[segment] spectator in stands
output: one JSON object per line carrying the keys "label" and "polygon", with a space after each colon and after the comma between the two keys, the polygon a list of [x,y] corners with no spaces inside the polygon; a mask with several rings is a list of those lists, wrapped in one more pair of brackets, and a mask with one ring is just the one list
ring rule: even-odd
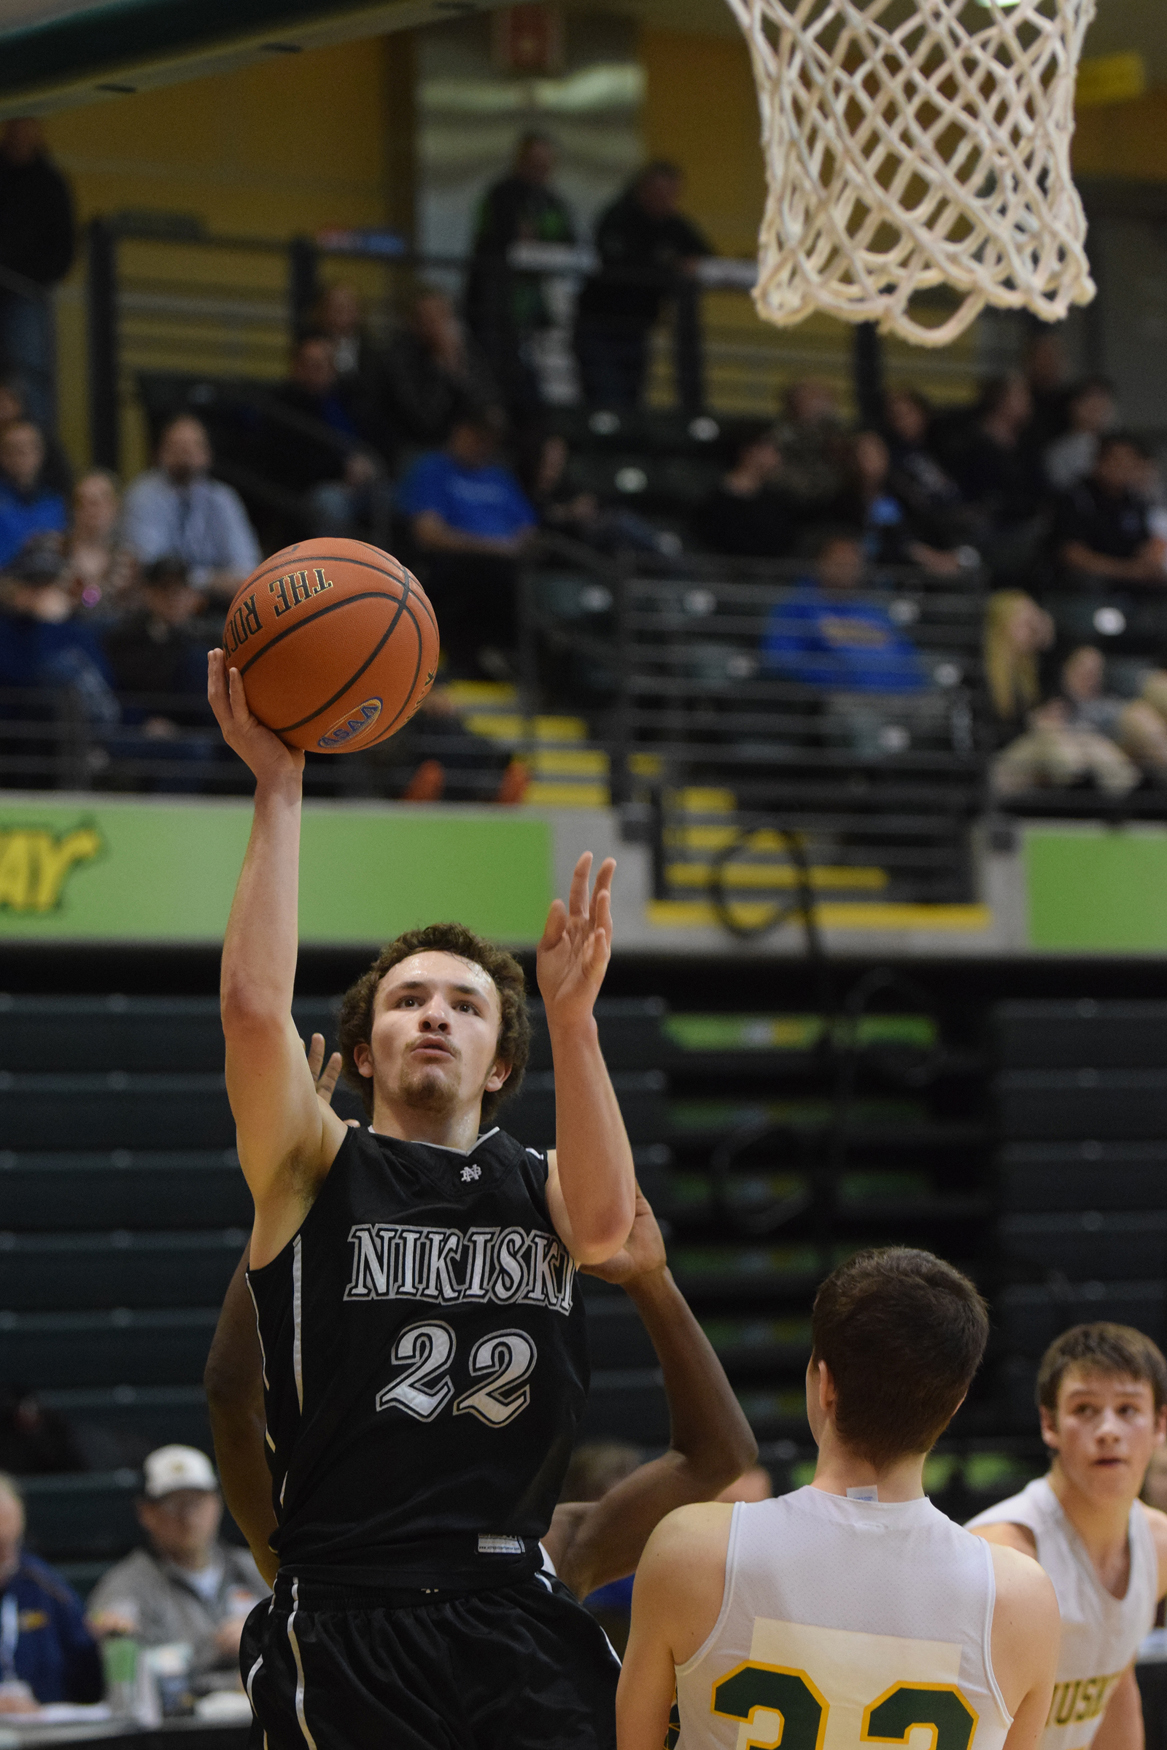
{"label": "spectator in stands", "polygon": [[63,584],[64,562],[57,544],[49,537],[28,544],[0,578],[0,683],[1,687],[63,689],[73,692],[83,716],[92,723],[110,725],[119,722],[120,711],[111,686],[112,675],[93,626],[75,617],[72,598]]}
{"label": "spectator in stands", "polygon": [[1140,783],[1140,770],[1119,745],[1127,702],[1103,694],[1104,658],[1093,647],[1082,647],[1069,655],[1061,671],[1059,695],[1029,711],[1026,732],[1010,743],[992,764],[991,786],[998,795],[1017,795],[1036,788],[1067,788],[1092,783],[1107,794],[1126,794]]}
{"label": "spectator in stands", "polygon": [[869,564],[918,565],[934,576],[955,576],[965,567],[967,555],[957,549],[940,549],[921,539],[906,508],[890,484],[891,462],[888,445],[877,431],[859,431],[849,441],[844,452],[846,472],[844,487],[830,506],[830,521],[857,529]]}
{"label": "spectator in stands", "polygon": [[780,678],[839,692],[906,693],[925,689],[929,680],[919,655],[881,605],[858,596],[865,572],[863,546],[853,535],[832,533],[821,538],[813,575],[797,585],[771,612],[762,643],[763,663],[770,673]]}
{"label": "spectator in stands", "polygon": [[714,552],[731,556],[771,558],[784,557],[793,550],[798,525],[794,508],[782,488],[785,463],[770,428],[748,434],[739,444],[732,467],[694,513],[694,529],[702,543]]}
{"label": "spectator in stands", "polygon": [[1105,377],[1090,377],[1080,384],[1070,393],[1066,407],[1067,429],[1044,450],[1043,464],[1046,477],[1052,487],[1059,492],[1070,491],[1091,473],[1097,459],[1101,438],[1115,426],[1117,413],[1113,387]]}
{"label": "spectator in stands", "polygon": [[498,679],[516,639],[515,606],[517,561],[530,544],[537,518],[514,475],[498,462],[497,422],[470,410],[456,420],[445,448],[421,457],[399,485],[398,507],[408,517],[443,632],[443,645],[453,674],[485,673]]}
{"label": "spectator in stands", "polygon": [[491,371],[476,342],[469,338],[447,294],[431,287],[416,294],[409,308],[407,326],[390,341],[385,360],[385,414],[388,424],[405,445],[429,448],[446,443],[454,417],[468,404],[484,409],[500,402],[500,394]]}
{"label": "spectator in stands", "polygon": [[1066,416],[1068,369],[1065,346],[1061,334],[1044,323],[1034,322],[1026,345],[1023,368],[1032,406],[1032,422],[1028,437],[1034,448],[1040,453],[1066,429]]}
{"label": "spectator in stands", "polygon": [[229,599],[259,562],[260,549],[241,499],[231,486],[211,478],[212,450],[205,426],[191,414],[181,414],[166,422],[158,441],[155,467],[138,477],[127,490],[124,507],[124,540],[143,566],[170,554],[182,556],[195,586],[213,597]]}
{"label": "spectator in stands", "polygon": [[[195,636],[192,622],[202,606],[202,598],[190,583],[187,565],[179,556],[165,556],[144,569],[140,584],[141,607],[115,623],[105,635],[105,647],[117,690],[122,694],[170,694],[203,704],[206,687],[205,639]],[[147,734],[164,739],[177,733],[177,725],[172,719],[151,714],[142,721]]]}
{"label": "spectator in stands", "polygon": [[67,181],[48,156],[41,121],[28,117],[9,120],[0,135],[0,266],[29,284],[26,292],[8,284],[0,288],[0,353],[6,366],[20,374],[30,416],[47,432],[55,429],[55,314],[50,289],[67,274],[74,256],[75,232],[72,199]]}
{"label": "spectator in stands", "polygon": [[5,566],[35,536],[48,533],[63,533],[67,525],[66,503],[60,494],[48,488],[44,480],[45,444],[39,428],[27,420],[17,420],[0,431],[0,567]]}
{"label": "spectator in stands", "polygon": [[137,560],[121,539],[121,496],[116,478],[110,471],[96,467],[78,479],[72,495],[72,519],[65,545],[66,568],[62,582],[70,593],[77,608],[87,611],[116,612],[125,602],[137,576]]}
{"label": "spectator in stands", "polygon": [[550,324],[542,274],[512,269],[507,258],[512,245],[523,242],[572,244],[577,236],[569,205],[551,185],[556,159],[555,143],[545,133],[530,131],[519,139],[511,172],[488,189],[477,211],[466,292],[467,321],[503,392],[508,409],[520,422],[542,399],[529,354],[531,336]]}
{"label": "spectator in stands", "polygon": [[144,1491],[137,1504],[138,1517],[150,1543],[107,1571],[89,1598],[89,1620],[97,1634],[127,1633],[146,1646],[185,1641],[192,1648],[192,1674],[195,1691],[237,1687],[239,1642],[245,1617],[269,1592],[248,1551],[218,1541],[223,1505],[214,1470],[205,1454],[188,1446],[170,1445],[152,1452],[144,1461]]}
{"label": "spectator in stands", "polygon": [[1017,590],[1001,590],[990,595],[985,614],[984,669],[992,708],[1001,742],[1017,732],[1042,696],[1040,658],[1054,643],[1056,633],[1053,620],[1027,593]]}
{"label": "spectator in stands", "polygon": [[925,396],[910,388],[892,389],[886,397],[883,434],[888,445],[891,465],[888,479],[890,487],[909,512],[922,538],[941,548],[954,547],[968,538],[970,527],[959,486],[940,462],[932,437],[932,409]]}
{"label": "spectator in stands", "polygon": [[1053,537],[1056,556],[1069,571],[1116,582],[1161,585],[1167,581],[1167,540],[1151,532],[1150,512],[1145,495],[1149,454],[1139,440],[1124,433],[1111,433],[1100,439],[1097,457],[1089,475],[1058,500]]}
{"label": "spectator in stands", "polygon": [[363,536],[382,546],[387,544],[391,497],[380,459],[359,432],[356,413],[339,386],[331,340],[321,333],[309,332],[300,337],[294,347],[288,379],[271,393],[272,408],[257,451],[259,467],[273,483],[302,499],[304,528],[289,532],[289,540],[306,531],[314,535]]}
{"label": "spectator in stands", "polygon": [[714,253],[705,236],[678,211],[684,176],[679,167],[665,160],[647,164],[624,192],[598,219],[595,242],[600,259],[600,271],[584,284],[577,305],[575,347],[586,401],[603,408],[626,408],[640,405],[648,366],[650,332],[682,277],[693,275],[699,260]]}
{"label": "spectator in stands", "polygon": [[329,341],[336,378],[336,392],[356,431],[384,455],[390,454],[394,442],[385,415],[385,357],[367,331],[361,295],[351,283],[342,281],[326,286],[315,303],[311,330]]}
{"label": "spectator in stands", "polygon": [[10,1476],[0,1474],[0,1715],[34,1714],[38,1706],[66,1702],[82,1705],[99,1701],[104,1690],[99,1650],[85,1622],[82,1603],[74,1591],[51,1567],[24,1551],[25,1512],[18,1486]]}
{"label": "spectator in stands", "polygon": [[674,530],[660,529],[623,505],[604,505],[594,492],[577,492],[568,484],[569,450],[564,438],[552,433],[539,443],[530,480],[530,498],[543,528],[567,536],[601,552],[640,551],[676,556],[682,549],[682,542]]}
{"label": "spectator in stands", "polygon": [[843,457],[845,441],[842,422],[834,394],[828,385],[814,378],[793,382],[785,392],[783,411],[774,428],[774,439],[782,455],[784,488],[804,515],[822,511],[842,488],[844,481]]}
{"label": "spectator in stands", "polygon": [[976,542],[992,569],[1006,575],[1031,564],[1042,538],[1039,515],[1046,491],[1038,452],[1029,433],[1034,411],[1032,396],[1025,378],[1015,372],[993,379],[983,389],[972,424],[956,437],[947,461],[964,497],[977,516]]}
{"label": "spectator in stands", "polygon": [[[60,493],[67,500],[73,485],[73,471],[67,454],[59,439],[41,429],[41,434],[45,444],[45,458],[41,479],[47,489]],[[28,402],[21,379],[13,372],[0,374],[0,433],[11,424],[26,421],[29,417]]]}

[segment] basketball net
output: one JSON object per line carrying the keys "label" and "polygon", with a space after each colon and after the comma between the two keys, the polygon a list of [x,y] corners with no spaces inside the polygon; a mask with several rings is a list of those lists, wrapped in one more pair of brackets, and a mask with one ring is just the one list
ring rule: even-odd
{"label": "basketball net", "polygon": [[[1052,323],[1095,295],[1084,248],[1085,218],[1070,172],[1075,71],[1096,0],[767,0],[728,0],[749,42],[759,95],[768,186],[754,299],[761,317],[779,326],[793,325],[817,309],[855,323],[872,322],[921,346],[944,346],[965,330],[986,305],[1027,310]],[[958,309],[929,324],[908,306],[913,293],[943,284],[962,294]]]}

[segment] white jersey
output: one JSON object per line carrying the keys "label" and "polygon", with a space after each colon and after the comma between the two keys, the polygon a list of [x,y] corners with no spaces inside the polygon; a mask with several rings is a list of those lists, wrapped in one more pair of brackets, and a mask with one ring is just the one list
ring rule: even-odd
{"label": "white jersey", "polygon": [[1150,1527],[1140,1503],[1133,1503],[1129,1521],[1130,1577],[1124,1598],[1115,1598],[1100,1582],[1090,1556],[1046,1479],[1032,1481],[1021,1493],[982,1512],[968,1523],[972,1528],[1007,1522],[1028,1527],[1036,1539],[1036,1558],[1054,1585],[1061,1618],[1060,1652],[1053,1698],[1039,1750],[1086,1750],[1097,1730],[1114,1685],[1132,1660],[1155,1618],[1158,1589],[1158,1558]]}
{"label": "white jersey", "polygon": [[934,1750],[1000,1750],[1012,1721],[993,1675],[990,1640],[996,1586],[989,1547],[952,1522],[925,1498],[899,1503],[853,1499],[806,1487],[780,1498],[733,1506],[722,1609],[709,1638],[676,1674],[681,1750],[744,1750],[748,1744],[781,1744],[783,1750],[860,1750],[861,1743],[906,1743],[913,1726],[932,1727]]}

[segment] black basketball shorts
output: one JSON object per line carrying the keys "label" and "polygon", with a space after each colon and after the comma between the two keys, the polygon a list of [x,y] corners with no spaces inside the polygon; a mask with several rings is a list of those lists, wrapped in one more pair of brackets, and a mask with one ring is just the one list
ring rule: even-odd
{"label": "black basketball shorts", "polygon": [[600,1627],[561,1582],[541,1572],[502,1589],[471,1592],[421,1604],[352,1603],[352,1592],[279,1580],[274,1597],[255,1608],[247,1620],[241,1645],[241,1672],[255,1715],[251,1744],[271,1750],[526,1750],[615,1750],[615,1694],[620,1665]]}

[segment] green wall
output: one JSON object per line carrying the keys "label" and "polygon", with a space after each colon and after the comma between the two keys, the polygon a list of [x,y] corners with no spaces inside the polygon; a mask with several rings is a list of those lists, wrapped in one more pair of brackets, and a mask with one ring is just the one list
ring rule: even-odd
{"label": "green wall", "polygon": [[[0,939],[210,942],[221,940],[248,835],[252,810],[246,801],[162,802],[95,799],[92,807],[6,800],[0,806]],[[405,807],[306,805],[301,863],[300,938],[307,944],[374,944],[417,924],[454,918],[495,939],[520,946],[538,940],[552,895],[552,831],[547,821],[501,810],[440,812]]]}

